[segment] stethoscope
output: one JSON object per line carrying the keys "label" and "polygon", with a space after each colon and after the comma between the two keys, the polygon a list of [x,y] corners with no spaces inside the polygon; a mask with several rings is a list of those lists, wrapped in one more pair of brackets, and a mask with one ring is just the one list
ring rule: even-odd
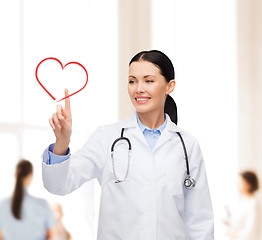
{"label": "stethoscope", "polygon": [[[111,155],[113,172],[115,179],[114,183],[120,183],[126,181],[128,175],[130,162],[131,155],[131,151],[132,149],[130,140],[126,137],[123,136],[124,130],[124,128],[122,128],[121,133],[121,137],[117,138],[113,143],[111,147]],[[114,148],[117,142],[121,141],[122,139],[128,143],[128,160],[126,172],[124,178],[121,180],[118,178],[115,170],[114,149]],[[190,172],[189,165],[188,157],[185,144],[183,139],[180,133],[178,132],[176,132],[178,135],[181,141],[183,147],[186,164],[186,169],[187,169],[185,178],[184,179],[184,187],[187,189],[191,189],[195,187],[196,183],[195,179],[190,176]]]}

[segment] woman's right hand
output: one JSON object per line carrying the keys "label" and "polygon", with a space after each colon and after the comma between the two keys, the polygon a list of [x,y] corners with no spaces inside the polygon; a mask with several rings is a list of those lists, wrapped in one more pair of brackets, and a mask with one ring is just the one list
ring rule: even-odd
{"label": "woman's right hand", "polygon": [[[52,116],[49,120],[50,125],[52,128],[56,137],[56,142],[53,151],[54,154],[61,155],[65,155],[67,152],[70,141],[70,139],[72,131],[72,118],[71,113],[70,102],[69,98],[66,98],[65,101],[65,106],[64,110],[61,104],[57,105],[57,111]],[[65,89],[65,97],[67,97],[69,94],[67,89]]]}

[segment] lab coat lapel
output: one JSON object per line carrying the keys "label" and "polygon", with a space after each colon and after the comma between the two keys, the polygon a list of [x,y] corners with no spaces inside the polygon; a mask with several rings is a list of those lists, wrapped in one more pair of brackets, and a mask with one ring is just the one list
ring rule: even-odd
{"label": "lab coat lapel", "polygon": [[132,129],[132,133],[135,138],[136,138],[149,148],[148,143],[146,141],[145,137],[142,132],[139,126],[137,124],[136,128]]}
{"label": "lab coat lapel", "polygon": [[[132,116],[127,119],[121,122],[121,127],[127,129],[128,129],[128,134],[132,135],[142,142],[144,144],[149,148],[149,147],[143,134],[137,123],[136,115],[135,112]],[[173,137],[174,137],[174,133],[179,132],[181,132],[181,129],[175,124],[171,121],[170,117],[166,114],[167,122],[166,128],[164,130],[160,136],[157,142],[155,148],[154,146],[153,152],[156,150],[168,141]]]}
{"label": "lab coat lapel", "polygon": [[144,144],[149,148],[149,147],[143,134],[137,123],[137,120],[135,112],[132,116],[122,122],[121,127],[126,129],[128,132],[129,136],[133,136],[143,143]]}
{"label": "lab coat lapel", "polygon": [[181,129],[175,124],[171,121],[170,117],[166,114],[167,119],[167,123],[166,127],[161,134],[153,150],[153,152],[155,151],[164,144],[172,138],[174,137],[174,133],[179,132],[181,132]]}

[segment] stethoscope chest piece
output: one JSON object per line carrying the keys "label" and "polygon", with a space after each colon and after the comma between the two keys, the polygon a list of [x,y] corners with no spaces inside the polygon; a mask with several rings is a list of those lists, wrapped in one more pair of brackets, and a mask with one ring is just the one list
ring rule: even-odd
{"label": "stethoscope chest piece", "polygon": [[184,179],[184,187],[187,189],[191,189],[195,187],[196,183],[195,179],[189,176],[185,176],[187,177]]}

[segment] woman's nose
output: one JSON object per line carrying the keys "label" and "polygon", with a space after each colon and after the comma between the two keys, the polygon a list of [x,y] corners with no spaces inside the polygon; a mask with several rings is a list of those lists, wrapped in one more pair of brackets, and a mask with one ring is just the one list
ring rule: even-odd
{"label": "woman's nose", "polygon": [[145,91],[143,83],[138,83],[136,91],[137,94],[144,93]]}

